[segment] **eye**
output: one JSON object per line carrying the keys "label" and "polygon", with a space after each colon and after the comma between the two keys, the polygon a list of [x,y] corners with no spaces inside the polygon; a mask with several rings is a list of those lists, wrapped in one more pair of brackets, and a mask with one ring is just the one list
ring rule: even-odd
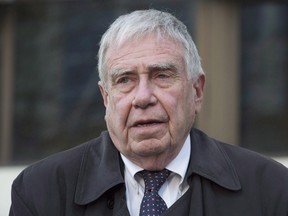
{"label": "eye", "polygon": [[129,82],[131,80],[127,77],[119,77],[121,78],[117,79],[116,83],[121,84],[125,84]]}
{"label": "eye", "polygon": [[158,73],[156,77],[162,79],[166,79],[170,77],[169,74],[165,73],[159,73],[159,75]]}
{"label": "eye", "polygon": [[164,88],[166,88],[172,86],[174,82],[175,82],[177,78],[176,77],[176,73],[170,70],[161,70],[163,71],[159,71],[155,74],[153,79],[155,84],[159,87]]}

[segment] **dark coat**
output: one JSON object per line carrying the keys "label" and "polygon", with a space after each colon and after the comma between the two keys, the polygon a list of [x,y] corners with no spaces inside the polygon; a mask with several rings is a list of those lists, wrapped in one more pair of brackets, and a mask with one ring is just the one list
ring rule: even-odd
{"label": "dark coat", "polygon": [[[12,202],[10,216],[58,216],[62,215],[73,216],[99,216],[116,215],[120,216],[129,215],[125,200],[125,186],[123,176],[123,163],[107,132],[103,132],[100,137],[67,151],[56,154],[32,165],[23,171],[15,180],[12,187]],[[187,180],[190,185],[191,190],[190,210],[184,215],[203,216],[288,216],[288,169],[278,163],[256,153],[237,147],[225,144],[210,138],[194,128],[191,132],[191,157],[187,175]]]}

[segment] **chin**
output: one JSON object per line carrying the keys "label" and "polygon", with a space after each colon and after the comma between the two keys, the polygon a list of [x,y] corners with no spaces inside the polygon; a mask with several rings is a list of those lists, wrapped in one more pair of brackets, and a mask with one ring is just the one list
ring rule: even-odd
{"label": "chin", "polygon": [[152,141],[153,140],[149,141],[144,141],[137,143],[134,150],[140,155],[147,156],[156,156],[163,153],[168,149],[167,145],[164,144],[158,141],[159,142]]}

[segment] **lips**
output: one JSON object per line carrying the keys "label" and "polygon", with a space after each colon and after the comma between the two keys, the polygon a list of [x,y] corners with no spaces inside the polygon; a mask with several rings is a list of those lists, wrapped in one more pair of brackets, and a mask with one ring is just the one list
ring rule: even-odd
{"label": "lips", "polygon": [[139,120],[135,122],[132,126],[135,127],[145,127],[152,126],[164,123],[164,121],[155,119],[149,119],[145,120]]}

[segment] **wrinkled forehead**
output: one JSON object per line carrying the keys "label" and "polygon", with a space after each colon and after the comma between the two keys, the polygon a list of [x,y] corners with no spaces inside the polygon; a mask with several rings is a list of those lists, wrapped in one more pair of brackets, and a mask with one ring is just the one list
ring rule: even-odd
{"label": "wrinkled forehead", "polygon": [[[159,60],[159,58],[163,60],[163,58],[168,60],[172,58],[179,58],[184,59],[183,47],[180,46],[178,42],[168,37],[163,37],[161,38],[154,35],[148,35],[136,38],[132,38],[129,40],[127,40],[120,45],[111,46],[106,55],[106,66],[109,70],[109,66],[114,60],[117,61],[125,59],[127,61],[130,57],[132,61],[139,59],[145,60],[145,55],[148,59],[148,60],[153,62]],[[155,56],[155,60],[148,57]]]}
{"label": "wrinkled forehead", "polygon": [[128,35],[124,37],[118,37],[116,36],[114,41],[110,44],[118,48],[128,43],[133,43],[141,40],[145,38],[152,38],[156,41],[159,42],[164,39],[167,39],[175,41],[176,44],[176,40],[174,39],[172,39],[172,37],[160,30],[153,32],[136,32],[133,34]]}
{"label": "wrinkled forehead", "polygon": [[[152,34],[148,34],[134,35],[133,37],[122,39],[124,40],[116,41],[118,40],[113,41],[107,49],[106,52],[105,57],[106,61],[111,55],[116,53],[120,51],[125,47],[126,48],[136,47],[142,44],[139,44],[144,41],[147,42],[148,40],[151,44],[156,44],[160,46],[166,42],[170,42],[173,46],[177,46],[179,50],[184,51],[184,47],[181,42],[175,39],[163,34],[158,34],[154,33]],[[184,57],[184,52],[182,53]]]}

